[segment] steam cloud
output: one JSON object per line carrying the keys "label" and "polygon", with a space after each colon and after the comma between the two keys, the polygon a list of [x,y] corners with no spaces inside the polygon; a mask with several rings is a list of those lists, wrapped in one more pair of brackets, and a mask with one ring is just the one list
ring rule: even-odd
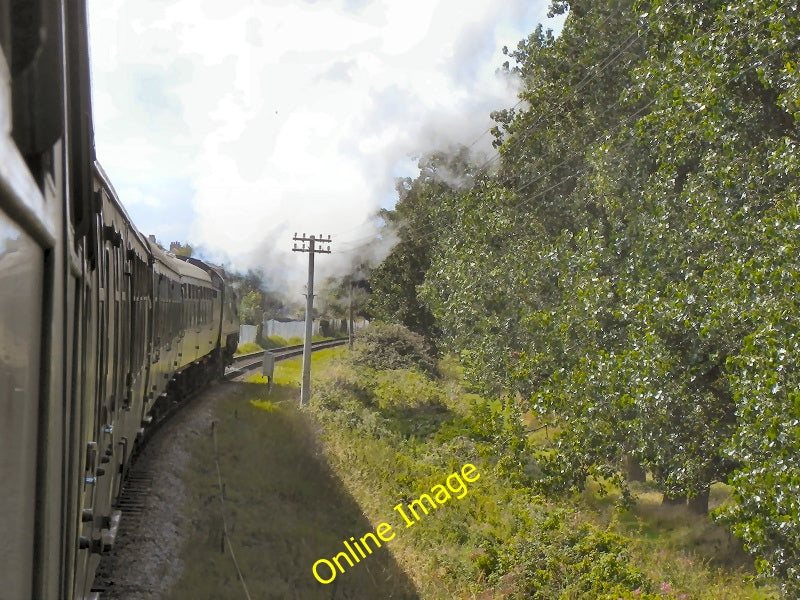
{"label": "steam cloud", "polygon": [[90,0],[96,141],[98,155],[138,228],[165,241],[189,241],[210,259],[242,269],[263,269],[272,287],[285,289],[289,295],[303,293],[306,255],[290,252],[295,230],[333,235],[332,254],[319,257],[319,278],[346,273],[363,259],[378,261],[390,249],[391,235],[371,245],[378,232],[377,209],[393,206],[395,177],[416,175],[416,156],[464,144],[483,156],[492,153],[489,112],[516,103],[515,83],[497,72],[503,44],[512,46],[546,18],[547,1],[511,0],[493,4],[480,0],[394,0],[315,2],[233,0],[225,3],[198,3],[193,0]]}

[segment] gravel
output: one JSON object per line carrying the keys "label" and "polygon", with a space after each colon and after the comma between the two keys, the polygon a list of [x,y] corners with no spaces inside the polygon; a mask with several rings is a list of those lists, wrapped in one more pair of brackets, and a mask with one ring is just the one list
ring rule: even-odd
{"label": "gravel", "polygon": [[[145,482],[142,493],[137,493],[133,499],[139,505],[133,510],[123,511],[119,533],[113,550],[102,558],[94,586],[101,591],[101,600],[152,600],[164,598],[181,574],[183,567],[178,557],[182,545],[190,534],[191,521],[184,513],[188,491],[182,481],[184,472],[191,458],[191,447],[197,437],[209,430],[217,401],[228,392],[225,385],[213,385],[186,404],[153,434],[131,469],[131,479]],[[147,491],[147,483],[152,477],[152,482]]]}

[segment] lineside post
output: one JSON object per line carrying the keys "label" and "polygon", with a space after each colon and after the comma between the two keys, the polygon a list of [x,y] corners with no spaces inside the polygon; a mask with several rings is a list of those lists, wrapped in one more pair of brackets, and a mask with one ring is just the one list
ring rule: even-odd
{"label": "lineside post", "polygon": [[[305,333],[303,351],[302,377],[300,405],[307,406],[310,399],[311,340],[312,336],[313,308],[314,258],[315,253],[331,253],[330,247],[331,239],[329,234],[326,239],[320,234],[317,238],[313,235],[306,237],[305,232],[299,237],[296,232],[293,241],[295,242],[293,252],[305,252],[309,253],[308,278],[306,300]],[[315,246],[323,243],[328,243],[327,249]],[[301,242],[301,247],[298,247],[297,242]]]}

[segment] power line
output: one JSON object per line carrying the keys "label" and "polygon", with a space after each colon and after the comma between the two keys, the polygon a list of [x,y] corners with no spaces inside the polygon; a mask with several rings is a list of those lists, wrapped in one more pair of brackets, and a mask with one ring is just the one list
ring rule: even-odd
{"label": "power line", "polygon": [[[564,106],[570,95],[584,88],[599,77],[604,71],[621,58],[626,50],[644,34],[638,29],[629,35],[608,54],[591,73],[584,76],[578,83],[575,89],[566,90],[557,105],[542,113],[517,139],[519,143],[525,143],[531,136],[536,134],[536,125],[557,114]],[[591,147],[599,142],[617,137],[625,126],[629,126],[660,99],[656,96],[636,109],[621,120],[613,127],[586,141],[582,148]],[[585,159],[585,151],[581,150],[567,155],[558,164],[519,183],[510,190],[516,195],[545,180],[559,169],[571,161]],[[534,194],[518,201],[511,209],[521,209],[553,190],[592,170],[591,165],[586,165]],[[594,113],[593,120],[573,134],[579,137],[583,133],[594,128],[597,120],[606,117],[609,113],[622,105],[624,100],[620,98]],[[421,237],[431,237],[437,234],[436,224],[431,223],[417,227]],[[501,158],[499,153],[477,167],[476,176],[486,173],[489,166]],[[743,74],[757,67],[759,63],[754,63],[718,85],[725,86]],[[616,146],[617,151],[625,151],[635,144],[635,139]],[[711,36],[723,27],[724,23],[718,23],[703,33]],[[763,61],[788,50],[782,48],[778,48],[761,59]],[[680,1],[676,0],[666,8],[662,14],[666,17]],[[699,63],[699,67],[710,66],[715,58],[711,57]],[[768,16],[753,27],[768,24],[772,19]],[[546,159],[542,157],[533,166],[544,164]],[[704,109],[699,107],[691,112],[697,112]],[[521,100],[512,109],[518,106],[525,100]],[[357,247],[347,252],[357,251]],[[480,137],[471,144],[476,144]],[[612,15],[608,15],[606,23]],[[656,19],[651,19],[651,25]]]}
{"label": "power line", "polygon": [[[618,135],[624,126],[630,124],[658,101],[658,97],[654,97],[622,120],[614,127],[600,134],[592,140],[585,143],[583,147],[589,147],[604,139],[609,140]],[[592,167],[587,165],[550,185],[545,189],[525,198],[519,200],[512,208],[522,208],[571,180],[590,171]],[[518,185],[511,190],[517,194],[545,179],[570,161],[583,158],[586,152],[574,152],[544,173],[539,174]],[[743,74],[757,67],[759,63],[754,63],[740,71],[722,83],[720,87],[726,85]],[[621,99],[606,106],[597,118],[602,118],[615,108],[621,105]],[[434,223],[423,227],[428,233],[423,232],[421,237],[430,237],[437,234]],[[777,54],[787,50],[779,47],[761,60],[767,60]],[[522,143],[535,132],[532,126],[521,136]],[[618,151],[630,148],[636,141],[631,141],[617,147]],[[557,106],[538,118],[536,122],[539,123],[558,108]],[[700,63],[700,66],[709,66],[714,59],[713,57]],[[711,28],[705,33],[712,34],[724,25],[720,24],[716,27]],[[588,130],[592,127],[591,122],[577,133]],[[772,19],[768,18],[756,25],[769,23]],[[704,109],[699,107],[691,112],[697,112]],[[546,159],[542,158],[538,163],[542,165]],[[479,173],[486,165],[477,168]],[[678,2],[674,2],[669,8],[673,8]],[[497,160],[500,156],[496,155],[492,160]],[[617,51],[616,57],[622,55]]]}

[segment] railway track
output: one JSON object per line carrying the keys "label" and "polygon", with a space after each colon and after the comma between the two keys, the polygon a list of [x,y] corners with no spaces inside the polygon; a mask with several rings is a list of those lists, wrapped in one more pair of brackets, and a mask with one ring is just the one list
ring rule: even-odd
{"label": "railway track", "polygon": [[[153,488],[169,489],[179,484],[178,474],[152,466],[154,457],[165,451],[166,445],[163,438],[157,442],[155,448],[151,447],[151,440],[162,427],[175,421],[186,406],[192,404],[201,389],[189,396],[149,429],[144,443],[137,450],[137,455],[126,478],[117,506],[121,514],[118,539],[110,554],[103,557],[92,590],[111,600],[122,600],[130,597],[139,600],[150,597],[153,590],[148,588],[161,586],[156,575],[143,576],[146,581],[137,585],[130,565],[123,564],[117,557],[130,553],[126,547],[144,543],[149,552],[159,552],[164,561],[168,561],[180,539],[173,540],[167,533],[152,533],[152,524],[147,521],[153,517],[153,505],[160,502],[151,498]],[[230,380],[238,378],[261,367],[264,351],[237,357],[226,372],[225,379]],[[207,417],[194,415],[182,416],[183,429],[189,429],[176,435],[193,438],[202,427],[201,423]],[[276,361],[303,355],[303,344],[269,350]],[[312,351],[338,346],[347,343],[347,338],[312,343]],[[169,512],[166,527],[167,531],[176,531],[187,524],[178,522],[181,517]],[[129,582],[122,585],[115,585],[116,576]],[[167,538],[167,547],[153,540]],[[169,479],[173,485],[165,485],[163,479]],[[141,460],[143,454],[148,456]]]}
{"label": "railway track", "polygon": [[[268,352],[272,354],[275,361],[301,356],[303,352],[303,344],[288,346],[240,356],[235,358],[233,364],[226,370],[225,379],[235,379],[249,372],[260,368],[262,364],[264,352]],[[348,340],[345,338],[340,339],[328,340],[312,343],[312,352],[345,344]]]}

